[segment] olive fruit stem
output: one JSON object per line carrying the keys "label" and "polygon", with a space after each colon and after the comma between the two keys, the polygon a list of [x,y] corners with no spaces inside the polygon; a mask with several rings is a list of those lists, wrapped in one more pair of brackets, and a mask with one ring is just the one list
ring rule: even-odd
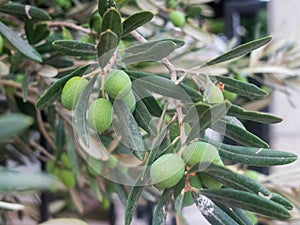
{"label": "olive fruit stem", "polygon": [[105,100],[106,99],[104,87],[105,83],[105,74],[103,70],[102,69],[101,78],[101,90],[102,96]]}
{"label": "olive fruit stem", "polygon": [[88,78],[93,77],[98,74],[102,72],[102,70],[96,70],[92,72],[84,75],[83,74],[82,78]]}

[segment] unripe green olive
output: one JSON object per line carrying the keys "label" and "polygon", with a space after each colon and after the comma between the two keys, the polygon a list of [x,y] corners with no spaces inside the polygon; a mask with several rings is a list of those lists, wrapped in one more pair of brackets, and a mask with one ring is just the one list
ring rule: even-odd
{"label": "unripe green olive", "polygon": [[60,174],[60,176],[59,176],[61,180],[67,188],[72,188],[74,187],[76,182],[75,179],[74,175],[73,175],[72,171],[64,169],[63,169]]}
{"label": "unripe green olive", "polygon": [[118,159],[113,155],[110,155],[108,160],[107,163],[108,163],[108,167],[112,169],[117,167],[118,163]]}
{"label": "unripe green olive", "polygon": [[172,11],[169,15],[169,17],[174,26],[178,27],[182,27],[184,26],[186,22],[185,15],[183,12],[174,10],[175,11]]}
{"label": "unripe green olive", "polygon": [[136,100],[134,95],[132,91],[130,91],[128,95],[123,98],[122,100],[127,107],[128,107],[131,112],[133,112],[135,110],[136,104]]}
{"label": "unripe green olive", "polygon": [[89,23],[90,27],[91,28],[95,30],[96,32],[100,32],[102,27],[102,18],[98,12],[96,11],[92,16],[90,19]]}
{"label": "unripe green olive", "polygon": [[64,86],[61,96],[61,102],[64,107],[69,110],[73,110],[75,107],[80,96],[80,95],[87,85],[88,84],[88,80],[79,76],[75,76],[68,80]]}
{"label": "unripe green olive", "polygon": [[165,3],[167,8],[174,8],[176,6],[177,2],[176,0],[166,0]]}
{"label": "unripe green olive", "polygon": [[111,103],[107,100],[103,98],[100,98],[93,101],[88,110],[88,123],[93,129],[99,133],[100,133],[106,130],[111,126],[113,119],[113,108]]}
{"label": "unripe green olive", "polygon": [[[208,175],[204,174],[202,174],[200,175],[202,184],[208,188],[209,189],[218,189],[222,187],[223,185],[223,184],[217,181]],[[221,161],[220,157],[218,157],[214,159],[212,163],[219,166],[224,166],[224,164],[222,160]]]}
{"label": "unripe green olive", "polygon": [[2,53],[4,44],[3,41],[2,35],[0,33],[0,56]]}
{"label": "unripe green olive", "polygon": [[173,154],[169,153],[164,155],[163,155],[156,160],[151,166],[150,171],[150,177],[155,186],[159,189],[164,189],[172,187],[176,185],[181,179],[184,175],[185,165],[184,161],[176,154]]}
{"label": "unripe green olive", "polygon": [[56,164],[54,160],[50,160],[52,161],[48,161],[46,164],[46,171],[49,173],[53,174],[56,166]]}
{"label": "unripe green olive", "polygon": [[257,224],[258,223],[258,219],[257,215],[249,211],[244,210],[246,211],[245,212],[248,217],[252,223],[253,224]]}
{"label": "unripe green olive", "polygon": [[206,99],[208,103],[215,104],[223,103],[224,101],[223,93],[222,92],[219,87],[212,84],[212,85],[209,86],[206,90]]}
{"label": "unripe green olive", "polygon": [[124,71],[120,70],[114,70],[107,75],[104,86],[105,90],[111,98],[116,99],[122,99],[127,96],[130,92],[131,88],[131,81],[129,77]]}
{"label": "unripe green olive", "polygon": [[260,173],[256,172],[258,171],[250,170],[245,170],[243,174],[244,175],[252,179],[257,182],[259,182]]}
{"label": "unripe green olive", "polygon": [[219,158],[219,154],[217,149],[212,145],[208,143],[200,141],[199,142],[195,142],[188,145],[183,151],[183,152],[182,156],[185,162],[191,167],[195,165],[200,162],[211,163],[217,158]]}
{"label": "unripe green olive", "polygon": [[103,166],[103,165],[102,161],[96,159],[90,156],[89,156],[87,160],[87,170],[90,175],[95,176],[101,175],[102,170]]}
{"label": "unripe green olive", "polygon": [[224,98],[232,102],[236,100],[237,96],[237,94],[236,93],[225,90],[224,89],[223,94]]}
{"label": "unripe green olive", "polygon": [[[180,135],[180,128],[178,124],[179,123],[175,123],[170,129],[169,133],[170,137],[171,142],[172,141],[177,137]],[[184,129],[186,134],[190,134],[189,133],[191,129],[190,125],[188,123],[184,123]]]}
{"label": "unripe green olive", "polygon": [[61,156],[60,161],[61,159],[61,161],[64,166],[65,167],[70,169],[71,167],[71,163],[67,154],[65,153],[64,152]]}

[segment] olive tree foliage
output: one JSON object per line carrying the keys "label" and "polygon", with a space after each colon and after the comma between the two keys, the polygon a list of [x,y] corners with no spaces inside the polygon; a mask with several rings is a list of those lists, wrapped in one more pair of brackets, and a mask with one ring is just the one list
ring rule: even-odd
{"label": "olive tree foliage", "polygon": [[[262,175],[247,169],[248,166],[266,167],[293,163],[298,157],[292,153],[270,149],[268,143],[246,129],[243,124],[249,121],[270,124],[282,122],[280,117],[258,111],[270,102],[272,90],[278,88],[287,92],[297,79],[294,72],[296,66],[295,49],[272,43],[270,37],[263,37],[236,47],[218,48],[219,38],[205,29],[205,22],[210,13],[204,1],[146,1],[126,1],[100,0],[96,3],[92,1],[30,1],[30,6],[23,1],[13,2],[2,0],[0,4],[0,91],[1,95],[0,138],[0,193],[1,222],[8,223],[7,212],[13,210],[31,215],[32,210],[19,196],[48,190],[53,196],[53,205],[58,204],[54,194],[68,193],[50,213],[59,217],[59,211],[74,209],[79,215],[85,210],[81,198],[87,191],[107,208],[112,193],[116,193],[125,207],[125,224],[130,225],[140,199],[156,202],[152,224],[164,224],[168,211],[174,211],[178,224],[188,224],[182,213],[184,207],[195,204],[201,214],[212,224],[254,224],[257,216],[277,220],[291,220],[292,198],[283,188],[278,188],[270,177],[263,178],[269,189],[257,177]],[[32,163],[41,165],[42,171],[25,171],[19,166]],[[75,219],[55,219],[54,224],[85,224]],[[286,61],[277,63],[275,56],[279,51],[287,56]],[[248,76],[265,86],[261,88],[247,81]],[[234,141],[235,145],[223,143],[225,137]],[[286,75],[279,78],[278,73]]]}

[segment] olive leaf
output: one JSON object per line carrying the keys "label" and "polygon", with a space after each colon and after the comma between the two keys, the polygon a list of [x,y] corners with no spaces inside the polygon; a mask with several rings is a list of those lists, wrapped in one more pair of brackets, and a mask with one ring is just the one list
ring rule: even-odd
{"label": "olive leaf", "polygon": [[164,41],[162,42],[156,43],[156,44],[149,48],[145,51],[138,53],[129,55],[124,57],[122,60],[123,63],[129,64],[146,61],[158,61],[166,57],[172,52],[176,49],[177,44],[171,41]]}
{"label": "olive leaf", "polygon": [[127,34],[143,25],[152,20],[152,19],[154,15],[152,12],[148,11],[141,11],[130,16],[123,21],[123,36],[127,35]]}
{"label": "olive leaf", "polygon": [[209,61],[202,65],[201,66],[201,67],[206,66],[208,66],[216,64],[230,60],[247,54],[252,51],[258,48],[263,46],[269,42],[270,42],[272,38],[267,36],[268,37],[265,37],[255,40],[249,42],[241,45]]}
{"label": "olive leaf", "polygon": [[290,212],[283,206],[265,197],[260,196],[255,194],[243,191],[228,188],[224,189],[215,189],[209,190],[205,189],[201,190],[201,193],[209,198],[213,201],[219,202],[224,204],[230,207],[236,207],[267,216],[274,218],[281,219],[285,220],[290,218],[291,216]]}
{"label": "olive leaf", "polygon": [[0,33],[6,40],[8,42],[18,50],[21,54],[30,59],[34,61],[41,62],[42,62],[42,59],[40,54],[30,45],[26,41],[19,37],[19,35],[13,31],[8,27],[5,25],[0,21]]}
{"label": "olive leaf", "polygon": [[106,11],[107,11],[111,8],[113,7],[116,8],[116,6],[114,0],[99,0],[98,3],[98,10],[101,17],[103,17]]}
{"label": "olive leaf", "polygon": [[112,8],[105,12],[105,13],[103,16],[102,27],[102,31],[104,32],[108,30],[110,30],[118,36],[118,39],[120,39],[123,32],[123,29],[121,21],[121,16],[119,12],[114,8]]}
{"label": "olive leaf", "polygon": [[165,189],[160,198],[156,207],[155,208],[153,217],[153,221],[152,225],[158,225],[165,224],[166,220],[166,214],[164,210],[165,205],[167,204],[171,197],[173,192],[173,189],[171,188],[167,189]]}
{"label": "olive leaf", "polygon": [[57,40],[52,43],[52,44],[55,49],[61,53],[66,55],[75,56],[95,56],[97,55],[96,46],[92,44],[78,41],[70,40]]}
{"label": "olive leaf", "polygon": [[[272,166],[288,164],[293,162],[297,159],[297,155],[293,153],[286,152],[268,149],[264,148],[260,148],[241,146],[236,146],[232,145],[222,144],[221,145],[217,144],[216,147],[219,148],[219,153],[221,157],[240,163],[248,165],[257,166]],[[216,143],[211,143],[214,144]]]}
{"label": "olive leaf", "polygon": [[8,2],[0,7],[0,12],[6,13],[17,17],[24,20],[25,19],[40,21],[52,20],[51,19],[51,18],[47,12],[37,7],[30,5],[24,5],[19,3],[13,2]]}
{"label": "olive leaf", "polygon": [[103,68],[105,67],[113,55],[115,51],[117,48],[119,40],[118,36],[113,32],[111,30],[107,30],[107,31],[101,33],[100,36],[100,40],[97,46],[98,55],[98,59],[100,67]]}

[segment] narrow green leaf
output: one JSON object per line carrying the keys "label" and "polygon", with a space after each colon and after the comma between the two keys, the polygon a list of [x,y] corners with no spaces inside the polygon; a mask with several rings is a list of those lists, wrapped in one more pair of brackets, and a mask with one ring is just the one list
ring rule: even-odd
{"label": "narrow green leaf", "polygon": [[28,97],[28,86],[30,82],[30,75],[31,75],[29,71],[26,71],[23,77],[22,84],[22,88],[23,102],[26,102]]}
{"label": "narrow green leaf", "polygon": [[138,62],[151,61],[158,61],[166,57],[172,52],[175,50],[177,45],[174,42],[170,41],[164,41],[158,43],[146,50],[146,51],[130,55],[126,56],[122,59],[122,62],[129,64]]}
{"label": "narrow green leaf", "polygon": [[1,115],[0,118],[0,128],[1,126],[0,133],[0,143],[3,142],[7,141],[11,138],[20,134],[21,134],[27,130],[30,125],[34,122],[33,118],[30,117],[26,115],[20,114],[14,113],[16,114],[9,114]]}
{"label": "narrow green leaf", "polygon": [[0,12],[7,13],[11,15],[15,16],[21,19],[25,19],[41,21],[51,20],[51,18],[47,12],[37,7],[29,5],[24,5],[19,3],[13,2],[9,2],[1,6],[0,11]]}
{"label": "narrow green leaf", "polygon": [[128,196],[127,190],[125,189],[124,185],[114,182],[113,184],[114,188],[114,189],[116,192],[118,196],[124,207],[126,207]]}
{"label": "narrow green leaf", "polygon": [[[13,170],[0,169],[0,192],[22,192],[26,191],[43,190],[48,190],[51,188],[55,187],[56,184],[55,179],[47,174],[41,173],[23,172],[11,171]],[[11,123],[10,126],[12,126]]]}
{"label": "narrow green leaf", "polygon": [[117,48],[119,40],[118,36],[113,32],[111,30],[107,30],[107,31],[101,33],[100,36],[100,40],[97,47],[98,54],[98,58],[99,64],[101,68],[104,68],[111,58]]}
{"label": "narrow green leaf", "polygon": [[264,38],[257,39],[239,46],[217,57],[209,61],[202,66],[208,66],[216,64],[230,60],[247,54],[256,49],[263,46],[269,42],[270,42],[272,38],[270,37],[262,37]]}
{"label": "narrow green leaf", "polygon": [[239,225],[229,216],[221,209],[216,205],[210,199],[203,195],[198,193],[193,193],[193,197],[195,201],[196,206],[198,209],[206,219],[208,222],[214,225]]}
{"label": "narrow green leaf", "polygon": [[70,40],[57,40],[52,43],[52,44],[55,49],[61,53],[66,55],[75,56],[95,56],[97,55],[96,46],[92,44],[78,41]]}
{"label": "narrow green leaf", "polygon": [[73,139],[68,134],[66,144],[67,142],[66,148],[69,160],[70,160],[71,168],[73,173],[77,179],[77,181],[80,177],[80,167],[79,165],[77,152],[74,150],[74,146]]}
{"label": "narrow green leaf", "polygon": [[105,13],[103,17],[102,27],[102,31],[104,32],[108,30],[110,30],[117,35],[119,40],[120,40],[121,36],[122,36],[123,30],[121,19],[121,15],[120,14],[115,8],[112,8],[105,12]]}
{"label": "narrow green leaf", "polygon": [[155,208],[154,212],[152,225],[161,225],[166,223],[166,214],[164,208],[165,205],[167,204],[171,197],[173,192],[173,189],[171,188],[167,189],[165,189],[159,200],[157,205]]}
{"label": "narrow green leaf", "polygon": [[232,218],[240,225],[253,225],[253,224],[249,218],[243,210],[238,208],[232,208],[228,207],[225,205],[224,204],[215,202],[217,206],[221,208],[224,212]]}
{"label": "narrow green leaf", "polygon": [[8,27],[1,22],[0,23],[0,35],[1,33],[3,37],[22,54],[26,57],[34,61],[41,62],[42,62],[42,59],[39,53],[30,45],[26,41],[19,37],[19,35],[13,31]]}
{"label": "narrow green leaf", "polygon": [[152,12],[148,11],[141,11],[130,16],[123,21],[123,36],[125,36],[126,35],[150,21],[151,21],[154,15]]}
{"label": "narrow green leaf", "polygon": [[250,192],[257,194],[261,193],[262,194],[268,197],[271,193],[267,188],[248,177],[240,174],[237,174],[226,168],[212,164],[203,171],[200,171],[208,175],[218,181],[222,183],[226,186],[235,189]]}
{"label": "narrow green leaf", "polygon": [[114,0],[99,0],[98,3],[98,10],[101,17],[103,17],[106,11],[107,11],[111,8],[113,7],[116,8],[116,6],[114,2]]}
{"label": "narrow green leaf", "polygon": [[89,82],[83,91],[80,95],[77,103],[75,109],[75,117],[74,124],[76,132],[78,136],[85,145],[88,146],[88,142],[86,120],[86,113],[88,106],[89,98],[93,90],[93,87],[97,79],[97,76],[94,76]]}
{"label": "narrow green leaf", "polygon": [[134,118],[129,109],[125,106],[123,102],[119,100],[115,100],[113,105],[115,114],[117,115],[118,119],[118,124],[114,124],[117,128],[118,132],[122,137],[122,141],[125,145],[131,149],[135,156],[141,160],[145,159],[144,158],[145,152],[146,150],[140,133],[139,128]]}
{"label": "narrow green leaf", "polygon": [[180,84],[180,85],[188,95],[189,95],[193,102],[195,102],[195,103],[203,100],[203,97],[201,93],[199,92],[201,91],[197,91],[184,84]]}
{"label": "narrow green leaf", "polygon": [[38,109],[40,110],[45,108],[51,105],[52,104],[60,97],[63,87],[67,81],[71,78],[75,76],[83,76],[92,64],[88,64],[88,65],[83,66],[75,70],[71,73],[61,78],[51,85],[43,95],[37,100],[36,105],[36,109]]}
{"label": "narrow green leaf", "polygon": [[133,88],[140,88],[142,87],[150,91],[164,96],[181,100],[185,100],[189,102],[190,98],[183,89],[179,86],[175,84],[170,80],[166,78],[161,77],[154,74],[136,71],[129,71],[127,70],[126,72],[134,82],[134,84]]}
{"label": "narrow green leaf", "polygon": [[102,202],[103,198],[103,196],[100,190],[100,188],[97,180],[96,177],[88,176],[89,186],[91,189],[93,193],[99,202]]}
{"label": "narrow green leaf", "polygon": [[138,201],[143,191],[144,187],[145,186],[133,186],[130,191],[127,202],[125,209],[125,225],[130,225],[134,214],[136,210],[138,203]]}
{"label": "narrow green leaf", "polygon": [[270,200],[269,198],[259,196],[255,194],[243,191],[235,190],[227,188],[229,189],[216,189],[210,190],[204,189],[200,192],[209,198],[214,201],[220,202],[230,207],[235,207],[243,209],[260,214],[270,217],[279,219],[283,219],[283,220],[291,218],[290,212],[283,206]]}
{"label": "narrow green leaf", "polygon": [[154,46],[159,43],[167,41],[170,41],[176,44],[176,48],[182,47],[184,45],[184,41],[177,39],[161,39],[163,40],[153,41],[152,41],[135,45],[131,47],[124,50],[124,54],[127,55],[136,54],[147,51],[150,48]]}
{"label": "narrow green leaf", "polygon": [[[176,217],[180,222],[179,223],[181,225],[187,225],[189,224],[184,217],[183,213],[182,215],[183,202],[184,196],[183,194],[180,194],[176,197],[174,206],[177,214]],[[176,220],[177,224],[179,222]],[[174,191],[175,193],[175,190]]]}
{"label": "narrow green leaf", "polygon": [[253,84],[244,82],[231,78],[223,76],[215,76],[215,78],[218,82],[222,82],[225,86],[225,90],[227,90],[231,92],[233,92],[239,95],[244,96],[251,98],[262,98],[268,96],[268,92],[258,87]]}
{"label": "narrow green leaf", "polygon": [[280,195],[276,193],[271,193],[271,200],[282,205],[283,206],[287,209],[290,210],[292,210],[294,207],[290,201],[289,201],[281,195]]}
{"label": "narrow green leaf", "polygon": [[136,102],[136,107],[134,112],[133,115],[135,119],[139,126],[143,128],[144,130],[150,134],[154,133],[153,132],[150,125],[151,125],[152,117],[143,101],[142,102],[141,100]]}
{"label": "narrow green leaf", "polygon": [[297,159],[297,155],[293,153],[278,151],[269,149],[261,148],[248,147],[242,146],[237,146],[225,144],[221,144],[220,148],[219,149],[219,153],[222,157],[233,161],[236,162],[248,165],[257,166],[272,166],[288,164],[293,162]]}
{"label": "narrow green leaf", "polygon": [[62,154],[64,150],[65,142],[65,134],[63,121],[60,119],[59,119],[55,129],[55,142],[57,149],[57,155],[59,155],[60,156],[58,157],[59,159]]}
{"label": "narrow green leaf", "polygon": [[219,120],[217,123],[216,122],[212,128],[212,129],[223,134],[227,137],[241,144],[256,147],[268,148],[269,146],[268,144],[257,136],[253,134],[247,130],[228,121],[223,120]]}
{"label": "narrow green leaf", "polygon": [[229,109],[227,113],[228,116],[233,116],[238,118],[257,122],[271,124],[278,123],[282,121],[282,118],[276,116],[268,113],[254,111],[246,110],[239,106],[235,105],[230,105]]}

